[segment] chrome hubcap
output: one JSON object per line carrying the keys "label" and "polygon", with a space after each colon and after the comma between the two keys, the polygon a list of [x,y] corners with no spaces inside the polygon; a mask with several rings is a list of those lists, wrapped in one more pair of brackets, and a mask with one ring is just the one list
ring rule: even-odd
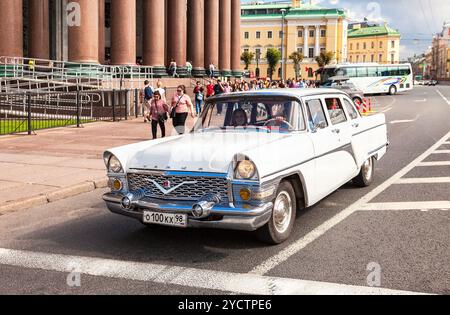
{"label": "chrome hubcap", "polygon": [[362,168],[364,177],[366,180],[370,180],[372,178],[373,170],[373,162],[372,158],[370,158],[364,163]]}
{"label": "chrome hubcap", "polygon": [[274,207],[273,222],[277,232],[282,233],[286,232],[289,228],[292,211],[293,211],[292,206],[292,202],[291,198],[287,192],[281,192],[278,196],[275,202]]}

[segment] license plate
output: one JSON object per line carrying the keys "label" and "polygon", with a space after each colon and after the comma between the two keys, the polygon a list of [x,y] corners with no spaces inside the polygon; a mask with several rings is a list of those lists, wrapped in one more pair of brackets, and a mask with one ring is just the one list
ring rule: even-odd
{"label": "license plate", "polygon": [[187,215],[185,214],[174,214],[162,213],[150,211],[145,211],[143,215],[143,222],[149,224],[155,224],[168,226],[179,227],[187,227]]}

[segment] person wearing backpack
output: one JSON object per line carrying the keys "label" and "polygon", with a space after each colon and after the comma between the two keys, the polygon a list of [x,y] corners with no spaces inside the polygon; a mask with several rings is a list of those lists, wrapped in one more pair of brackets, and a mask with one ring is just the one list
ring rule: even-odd
{"label": "person wearing backpack", "polygon": [[153,96],[153,89],[150,85],[150,83],[147,79],[144,83],[145,84],[144,93],[144,123],[148,122],[146,121],[151,121],[150,112],[150,101],[152,100]]}

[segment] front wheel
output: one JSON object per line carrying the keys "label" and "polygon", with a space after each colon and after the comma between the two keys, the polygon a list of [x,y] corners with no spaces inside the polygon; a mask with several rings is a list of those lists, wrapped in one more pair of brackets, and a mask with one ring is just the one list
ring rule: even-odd
{"label": "front wheel", "polygon": [[371,185],[373,181],[375,169],[375,161],[374,157],[372,157],[365,161],[361,168],[361,170],[359,174],[356,178],[353,179],[353,182],[356,186],[361,187],[367,187]]}
{"label": "front wheel", "polygon": [[397,89],[395,85],[392,85],[389,89],[389,95],[393,95],[397,94]]}
{"label": "front wheel", "polygon": [[291,183],[287,181],[283,181],[280,185],[278,190],[276,199],[275,200],[271,218],[268,223],[257,231],[257,235],[260,240],[269,244],[274,245],[280,244],[288,239],[292,232],[296,217],[296,213],[297,209],[295,193]]}

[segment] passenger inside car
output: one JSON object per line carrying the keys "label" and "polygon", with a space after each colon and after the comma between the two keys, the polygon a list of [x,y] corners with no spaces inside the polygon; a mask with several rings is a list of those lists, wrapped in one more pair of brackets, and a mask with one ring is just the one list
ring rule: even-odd
{"label": "passenger inside car", "polygon": [[248,118],[246,113],[245,110],[241,109],[236,109],[233,113],[232,122],[232,126],[236,128],[237,127],[246,127],[248,124]]}

